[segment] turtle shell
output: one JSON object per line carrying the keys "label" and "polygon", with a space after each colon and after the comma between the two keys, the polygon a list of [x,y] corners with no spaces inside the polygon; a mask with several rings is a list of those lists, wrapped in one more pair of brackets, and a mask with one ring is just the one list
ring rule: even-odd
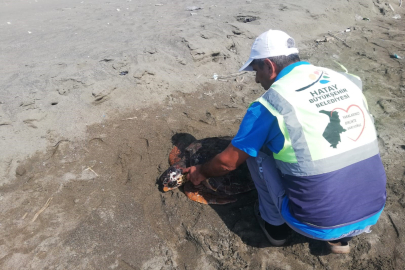
{"label": "turtle shell", "polygon": [[[246,161],[236,169],[223,176],[209,178],[200,185],[195,186],[190,182],[186,182],[184,189],[187,196],[191,199],[202,203],[213,204],[222,204],[237,201],[232,195],[249,191],[255,188],[248,169]],[[194,141],[186,147],[175,146],[169,156],[169,162],[172,166],[163,174],[161,178],[164,186],[169,186],[166,191],[177,187],[185,183],[184,177],[178,174],[176,176],[173,171],[181,171],[181,168],[193,166],[202,164],[208,161],[226,149],[231,142],[232,137],[213,137]],[[171,173],[170,178],[168,175]]]}
{"label": "turtle shell", "polygon": [[[232,195],[242,193],[250,190],[254,188],[254,185],[249,171],[246,162],[244,162],[236,169],[223,176],[208,178],[207,181],[209,185],[208,187],[214,191],[221,194]],[[231,142],[232,137],[215,137],[211,138],[207,138],[193,142],[185,150],[185,156],[187,167],[202,164],[210,160],[218,154],[225,150]]]}

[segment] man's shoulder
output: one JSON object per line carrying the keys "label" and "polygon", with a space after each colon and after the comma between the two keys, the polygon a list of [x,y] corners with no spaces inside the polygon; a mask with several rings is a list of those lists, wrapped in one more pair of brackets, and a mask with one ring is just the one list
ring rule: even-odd
{"label": "man's shoulder", "polygon": [[254,116],[258,118],[261,116],[267,116],[265,117],[272,116],[272,115],[266,107],[258,101],[256,101],[252,103],[248,109],[246,115],[250,115]]}

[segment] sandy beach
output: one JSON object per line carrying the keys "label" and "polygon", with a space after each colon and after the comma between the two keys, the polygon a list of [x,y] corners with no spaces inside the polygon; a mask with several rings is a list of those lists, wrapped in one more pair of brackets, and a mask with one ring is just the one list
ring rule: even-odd
{"label": "sandy beach", "polygon": [[[282,1],[246,0],[220,1],[72,0],[2,0],[0,6],[0,132],[0,269],[393,269],[405,269],[405,110],[405,47],[404,6],[398,1],[369,0],[365,1]],[[256,190],[240,195],[236,203],[220,206],[199,204],[188,199],[181,189],[164,193],[159,190],[157,180],[168,167],[168,155],[172,147],[172,137],[180,133],[190,134],[198,139],[216,136],[235,136],[248,105],[265,92],[254,80],[254,73],[237,71],[249,56],[251,46],[256,36],[269,29],[281,29],[294,37],[302,60],[339,71],[343,71],[338,63],[362,78],[364,92],[377,129],[381,156],[387,173],[387,202],[384,212],[371,234],[363,234],[352,241],[352,252],[348,255],[329,254],[323,242],[309,239],[294,233],[285,247],[277,248],[269,244],[255,219],[252,209],[257,196]]]}

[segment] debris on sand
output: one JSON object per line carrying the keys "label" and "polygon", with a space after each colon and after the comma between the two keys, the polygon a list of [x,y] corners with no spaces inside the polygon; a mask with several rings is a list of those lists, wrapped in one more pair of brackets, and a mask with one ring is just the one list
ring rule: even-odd
{"label": "debris on sand", "polygon": [[[238,78],[242,75],[248,73],[245,71],[240,72],[226,75],[219,75],[215,73],[214,72],[213,79],[216,80],[223,80],[233,78]],[[242,81],[243,81],[243,79],[239,79]]]}
{"label": "debris on sand", "polygon": [[402,57],[396,54],[391,54],[390,57],[393,58],[398,59],[402,59]]}
{"label": "debris on sand", "polygon": [[241,16],[236,16],[237,21],[245,23],[252,22],[257,20],[260,19],[259,17],[246,15],[239,15]]}
{"label": "debris on sand", "polygon": [[202,9],[202,7],[194,6],[190,6],[186,8],[187,11],[191,11],[200,10]]}
{"label": "debris on sand", "polygon": [[333,39],[335,38],[331,37],[324,36],[323,38],[319,38],[314,41],[318,43],[325,42],[329,42],[335,40]]}
{"label": "debris on sand", "polygon": [[97,176],[100,176],[91,168],[93,167],[88,167],[84,170],[90,170],[92,172]]}
{"label": "debris on sand", "polygon": [[333,37],[337,39],[343,43],[346,47],[351,48],[344,40],[338,37],[334,34],[329,31],[328,30],[328,34]]}
{"label": "debris on sand", "polygon": [[31,221],[32,224],[44,210],[48,207],[50,203],[53,198],[54,197],[50,197],[46,202],[44,206],[36,213]]}

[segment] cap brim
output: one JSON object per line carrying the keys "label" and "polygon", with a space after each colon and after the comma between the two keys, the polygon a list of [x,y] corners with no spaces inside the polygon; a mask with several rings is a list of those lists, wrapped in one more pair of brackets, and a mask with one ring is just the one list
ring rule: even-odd
{"label": "cap brim", "polygon": [[239,72],[244,71],[253,71],[253,69],[251,65],[252,61],[256,59],[262,59],[270,57],[282,56],[286,56],[299,53],[298,49],[296,48],[285,48],[287,49],[278,50],[274,50],[272,54],[264,55],[260,55],[256,57],[252,58],[250,57],[246,63],[239,69]]}
{"label": "cap brim", "polygon": [[249,58],[247,62],[239,69],[239,72],[244,71],[253,71],[253,68],[250,66],[251,62],[255,59]]}

